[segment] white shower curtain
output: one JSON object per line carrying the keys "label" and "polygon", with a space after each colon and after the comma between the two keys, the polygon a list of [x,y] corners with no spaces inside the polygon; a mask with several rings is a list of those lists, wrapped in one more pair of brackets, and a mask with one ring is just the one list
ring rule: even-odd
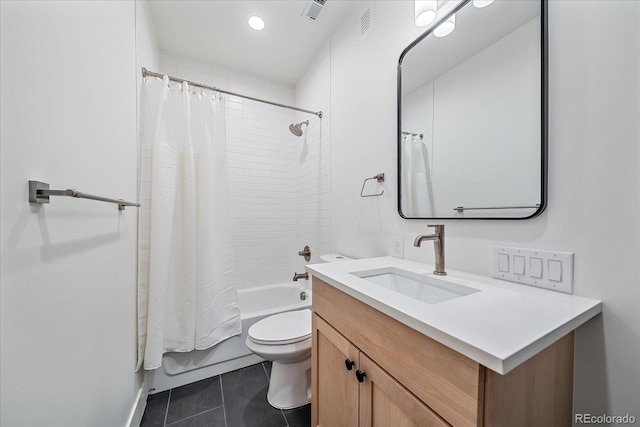
{"label": "white shower curtain", "polygon": [[403,136],[402,143],[402,162],[401,166],[402,174],[401,178],[402,188],[401,207],[404,214],[409,217],[424,217],[435,216],[432,186],[428,154],[428,150],[424,142],[418,135],[409,134]]}
{"label": "white shower curtain", "polygon": [[233,275],[229,234],[224,104],[218,94],[194,93],[187,83],[179,85],[165,79],[146,78],[142,87],[140,113],[140,202],[138,247],[138,360],[136,369],[155,369],[161,366],[163,353],[170,351],[184,352],[210,347],[242,332]]}

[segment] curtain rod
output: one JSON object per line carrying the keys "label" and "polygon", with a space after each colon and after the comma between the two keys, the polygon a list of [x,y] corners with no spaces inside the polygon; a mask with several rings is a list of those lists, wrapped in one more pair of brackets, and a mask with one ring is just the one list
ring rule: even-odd
{"label": "curtain rod", "polygon": [[[166,76],[172,81],[180,83],[187,82],[189,85],[211,90],[218,92],[243,98],[259,102],[281,107],[316,115],[320,118],[324,117],[322,111],[313,111],[275,102],[253,97],[225,90],[219,88],[198,83],[185,79],[170,76]],[[150,71],[143,67],[142,68],[142,73],[143,77],[148,77],[146,76],[163,78],[165,76],[160,73]]]}

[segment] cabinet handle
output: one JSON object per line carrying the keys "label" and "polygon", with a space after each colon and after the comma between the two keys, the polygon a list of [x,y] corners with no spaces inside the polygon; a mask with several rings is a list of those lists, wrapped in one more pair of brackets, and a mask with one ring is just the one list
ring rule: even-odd
{"label": "cabinet handle", "polygon": [[346,359],[345,362],[346,369],[350,371],[353,367],[355,364],[355,362],[349,359]]}
{"label": "cabinet handle", "polygon": [[362,383],[364,380],[366,376],[366,373],[362,371],[358,370],[356,370],[356,377],[358,381],[358,382]]}

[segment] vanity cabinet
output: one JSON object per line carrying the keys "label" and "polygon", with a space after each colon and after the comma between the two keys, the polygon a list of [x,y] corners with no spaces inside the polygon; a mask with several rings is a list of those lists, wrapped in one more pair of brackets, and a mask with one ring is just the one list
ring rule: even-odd
{"label": "vanity cabinet", "polygon": [[573,354],[573,332],[567,335],[505,375],[501,375],[464,356],[334,287],[314,277],[312,372],[312,426],[325,427],[484,426],[571,426]]}
{"label": "vanity cabinet", "polygon": [[314,313],[313,318],[313,328],[315,335],[317,371],[323,373],[318,378],[315,422],[315,426],[365,426],[369,427],[449,426],[427,406],[420,401],[356,347]]}
{"label": "vanity cabinet", "polygon": [[312,425],[335,426],[357,426],[359,418],[358,402],[359,390],[359,384],[356,379],[354,366],[358,364],[360,352],[357,348],[314,313],[312,319],[313,348],[312,373],[319,374],[312,377],[313,399],[316,403],[312,405],[316,420]]}

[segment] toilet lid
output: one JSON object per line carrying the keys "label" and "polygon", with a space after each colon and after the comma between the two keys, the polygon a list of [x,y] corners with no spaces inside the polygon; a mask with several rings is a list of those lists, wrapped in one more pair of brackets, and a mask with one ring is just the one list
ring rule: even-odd
{"label": "toilet lid", "polygon": [[298,342],[306,339],[311,336],[311,312],[308,308],[303,310],[293,311],[281,313],[270,316],[255,323],[249,328],[248,333],[251,340],[257,343],[264,344],[288,344]]}

